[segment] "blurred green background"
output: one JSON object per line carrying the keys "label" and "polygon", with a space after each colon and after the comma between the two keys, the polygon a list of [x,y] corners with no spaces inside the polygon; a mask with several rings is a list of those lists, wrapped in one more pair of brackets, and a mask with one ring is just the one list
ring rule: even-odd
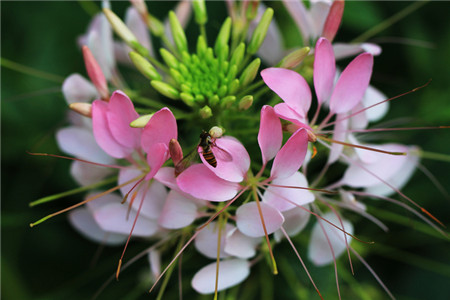
{"label": "blurred green background", "polygon": [[[1,1],[1,55],[2,59],[1,80],[2,135],[1,210],[1,292],[3,299],[89,299],[115,270],[122,247],[104,249],[95,267],[91,263],[99,246],[84,239],[69,225],[65,216],[59,216],[31,230],[27,224],[80,200],[77,196],[66,198],[51,204],[29,208],[28,203],[39,198],[77,187],[68,172],[70,163],[64,160],[26,155],[26,151],[60,153],[54,139],[55,131],[66,124],[66,105],[61,93],[61,84],[64,78],[74,72],[85,74],[81,53],[76,44],[76,37],[85,32],[90,16],[86,5],[75,1],[59,2],[7,2]],[[432,77],[432,82],[427,88],[393,102],[385,120],[407,118],[408,124],[419,126],[450,125],[450,27],[448,23],[449,2],[429,2],[369,39],[382,45],[383,53],[376,57],[372,84],[391,97],[423,84]],[[359,250],[398,299],[450,299],[450,250],[448,239],[442,237],[408,213],[389,204],[381,203],[371,212],[387,223],[391,230],[387,235],[368,222],[362,221],[356,228],[356,234],[366,240],[375,240],[375,245],[352,244]],[[253,291],[256,299],[298,299],[318,299],[300,265],[293,256],[291,249],[284,243],[275,254],[288,257],[296,267],[294,272],[281,274],[273,279],[267,267],[262,264],[252,270],[253,275],[242,287],[249,293]],[[407,7],[411,2],[352,2],[346,3],[343,25],[335,40],[349,41]],[[150,285],[147,278],[148,264],[145,258],[121,275],[121,281],[110,284],[98,299],[153,299],[156,295],[146,293]],[[422,172],[417,171],[404,192],[426,208],[446,224],[450,225],[450,200],[441,193]],[[352,278],[345,257],[339,264],[341,291],[344,299],[360,299],[364,293],[367,299],[388,299],[372,276],[355,259],[356,275]],[[399,143],[416,144],[428,151],[450,155],[450,130],[400,132],[386,138]],[[315,280],[326,299],[337,299],[333,267],[315,268],[307,263]],[[184,299],[211,298],[198,296],[189,288],[190,276],[206,262],[191,251],[185,255],[199,260],[198,264],[184,263]],[[424,164],[448,191],[450,162],[423,160]],[[206,4],[211,16],[208,24],[213,32],[218,29],[224,17],[224,4],[216,2]],[[149,2],[152,13],[162,18],[175,3]],[[112,8],[119,16],[123,15],[128,2],[112,2]],[[275,17],[286,20],[280,2],[270,2],[275,9]],[[176,280],[172,279],[169,284],[172,288],[165,297],[177,299]],[[30,68],[35,71],[11,69],[11,61]],[[129,258],[143,249],[132,244],[127,253]],[[306,258],[306,249],[299,246],[301,254]],[[308,236],[298,239],[306,244]],[[289,40],[288,45],[294,45],[297,41]]]}

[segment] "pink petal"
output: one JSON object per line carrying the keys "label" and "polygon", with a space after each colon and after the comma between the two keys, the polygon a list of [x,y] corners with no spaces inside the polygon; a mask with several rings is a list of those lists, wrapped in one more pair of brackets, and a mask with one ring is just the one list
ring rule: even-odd
{"label": "pink petal", "polygon": [[89,164],[77,161],[74,161],[71,165],[70,172],[72,176],[80,185],[85,186],[93,184],[99,182],[107,176],[112,174],[112,170],[108,168]]}
{"label": "pink petal", "polygon": [[158,220],[158,224],[163,227],[169,229],[177,229],[185,227],[189,225],[194,221],[197,216],[197,208],[195,204],[189,199],[180,194],[173,190],[169,194],[164,205],[164,207],[160,215]]}
{"label": "pink petal", "polygon": [[[226,136],[215,140],[216,146],[211,146],[211,149],[217,161],[217,165],[215,168],[208,163],[201,154],[200,157],[205,166],[206,166],[217,176],[225,180],[233,182],[241,182],[245,177],[250,166],[250,158],[244,146],[236,139],[230,136]],[[223,155],[222,152],[226,152]]]}
{"label": "pink petal", "polygon": [[268,68],[261,71],[261,76],[268,87],[272,90],[287,104],[297,113],[302,117],[306,116],[311,104],[311,91],[305,79],[299,74],[291,70],[280,68]]}
{"label": "pink petal", "polygon": [[334,41],[333,40],[339,28],[344,10],[344,1],[342,0],[335,0],[331,6],[326,20],[323,29],[323,33],[322,35],[330,41]]}
{"label": "pink petal", "polygon": [[260,147],[262,154],[263,160],[263,164],[266,164],[270,160],[275,157],[276,154],[281,147],[283,137],[282,132],[281,123],[275,112],[273,108],[265,104],[261,110],[261,116],[260,127],[258,135],[258,143]]}
{"label": "pink petal", "polygon": [[[308,203],[313,202],[315,198],[313,193],[307,190],[302,189],[288,188],[269,186],[265,192],[263,196],[263,201],[268,204],[275,208],[281,212],[287,211],[297,206],[294,204],[300,205],[304,205]],[[289,177],[277,178],[271,182],[272,184],[285,186],[300,187],[308,188],[308,183],[304,175],[300,172],[296,172]]]}
{"label": "pink petal", "polygon": [[[229,259],[231,260],[220,261],[218,275],[218,291],[224,290],[240,283],[246,279],[250,273],[250,267],[247,261],[239,259]],[[215,292],[216,272],[216,262],[209,264],[198,271],[194,276],[191,283],[192,287],[200,294],[211,294]]]}
{"label": "pink petal", "polygon": [[183,172],[177,177],[177,183],[181,190],[197,198],[210,201],[224,201],[232,199],[240,189],[240,185],[236,183],[227,181],[218,177],[203,164],[196,164],[191,166]]}
{"label": "pink petal", "polygon": [[307,122],[306,118],[302,117],[299,115],[291,108],[285,103],[279,103],[274,106],[274,110],[277,116],[281,118],[282,119],[289,121],[297,125],[302,128],[308,129],[312,131],[312,129],[306,124]]}
{"label": "pink petal", "polygon": [[240,232],[237,228],[232,229],[234,230],[229,231],[226,238],[224,250],[228,254],[240,258],[249,258],[253,257],[256,253],[256,246],[261,242],[261,238],[255,238],[249,237]]}
{"label": "pink petal", "polygon": [[98,94],[93,84],[82,76],[78,74],[72,74],[64,80],[62,87],[62,91],[65,98],[68,104],[79,102],[89,102],[94,99],[98,97]]}
{"label": "pink petal", "polygon": [[157,112],[152,116],[150,120],[145,127],[142,133],[142,148],[147,152],[150,147],[155,144],[162,143],[168,146],[171,139],[177,139],[177,127],[176,120],[174,116],[171,111],[167,108],[163,108]]}
{"label": "pink petal", "polygon": [[335,60],[333,50],[331,44],[328,40],[324,38],[320,38],[317,43],[315,49],[314,70],[313,74],[314,78],[314,85],[318,100],[319,104],[323,103],[329,99],[333,88],[336,71]]}
{"label": "pink petal", "polygon": [[[310,213],[302,208],[296,207],[292,209],[284,212],[283,213],[285,220],[284,224],[283,222],[283,227],[286,232],[289,236],[295,236],[305,228],[310,218]],[[274,233],[274,236],[277,241],[281,241],[282,238],[284,238],[284,234],[279,230]],[[304,207],[309,210],[309,206]]]}
{"label": "pink petal", "polygon": [[[346,138],[348,134],[346,131],[350,128],[348,128],[349,119],[341,120],[347,116],[344,114],[338,114],[336,117],[336,123],[334,127],[333,135],[333,139],[337,141],[346,141]],[[340,144],[334,143],[332,143],[331,146],[330,153],[328,159],[328,164],[332,164],[338,160],[344,148],[344,146]]]}
{"label": "pink petal", "polygon": [[128,156],[132,153],[133,149],[129,147],[124,147],[119,143],[115,140],[110,130],[107,118],[108,108],[108,104],[101,100],[94,100],[92,107],[92,114],[93,130],[95,139],[98,145],[107,153],[111,156],[115,158],[124,158]]}
{"label": "pink petal", "polygon": [[373,56],[368,53],[363,53],[354,59],[345,69],[342,73],[336,85],[330,100],[330,111],[337,114],[347,112],[349,111],[360,102],[368,86],[372,72],[373,62]]}
{"label": "pink petal", "polygon": [[113,163],[114,160],[109,156],[98,146],[94,137],[91,131],[86,128],[72,126],[58,130],[56,137],[58,144],[62,151],[78,158],[98,163],[109,164]]}
{"label": "pink petal", "polygon": [[[142,198],[144,197],[143,203],[140,214],[151,219],[158,219],[163,209],[168,193],[166,189],[162,183],[156,181],[148,182],[144,181],[130,193],[127,199],[127,206],[130,201],[135,191],[137,193],[132,205],[133,209],[138,210]],[[130,169],[122,169],[119,174],[118,184],[120,185],[142,174],[141,170],[129,168]],[[121,188],[121,193],[125,196],[135,184],[137,182],[133,182]]]}
{"label": "pink petal", "polygon": [[[403,168],[405,167],[408,161],[408,156],[402,156],[404,155],[396,156],[382,153],[370,152],[366,150],[361,150],[369,153],[371,159],[369,163],[365,163],[359,160],[359,164],[382,179],[388,182],[401,173]],[[355,164],[351,164],[344,174],[342,181],[343,183],[353,187],[368,187],[374,185],[380,184],[380,180],[357,165]],[[408,152],[408,147],[396,144],[385,144],[383,145],[370,145],[371,147],[387,151]]]}
{"label": "pink petal", "polygon": [[158,144],[150,145],[152,146],[148,149],[147,156],[147,162],[150,168],[150,170],[145,177],[145,180],[149,180],[154,177],[154,176],[159,170],[167,159],[168,157],[168,144],[159,143]]}
{"label": "pink petal", "polygon": [[111,96],[108,108],[108,113],[107,115],[109,128],[116,141],[124,147],[138,149],[140,146],[140,141],[142,129],[130,127],[130,123],[139,117],[139,115],[135,110],[133,104],[126,94],[121,91],[115,91]]}
{"label": "pink petal", "polygon": [[[103,230],[128,235],[130,232],[136,216],[136,211],[132,208],[127,221],[127,214],[128,206],[120,203],[111,203],[95,209],[94,216],[95,220]],[[156,221],[147,218],[142,215],[140,215],[137,221],[132,236],[149,237],[156,233],[158,229]]]}
{"label": "pink petal", "polygon": [[285,178],[290,176],[298,170],[301,166],[304,160],[307,151],[308,141],[308,135],[305,129],[299,129],[290,137],[286,143],[281,149],[276,156],[273,163],[270,177],[273,179],[278,178]]}
{"label": "pink petal", "polygon": [[[261,220],[260,214],[256,202],[249,202],[239,207],[236,212],[236,224],[239,230],[244,234],[251,237],[260,237],[265,236],[265,234]],[[260,201],[260,205],[266,229],[268,235],[274,232],[280,228],[284,221],[284,217],[282,215],[279,211],[268,204]]]}
{"label": "pink petal", "polygon": [[322,34],[327,17],[329,15],[330,7],[333,1],[318,1],[312,0],[314,1],[310,1],[310,5],[308,17],[312,37],[315,38],[322,36]]}
{"label": "pink petal", "polygon": [[[217,222],[211,222],[208,226],[201,230],[201,231],[197,236],[194,243],[197,250],[202,254],[209,258],[217,258],[219,228]],[[220,258],[224,258],[229,256],[224,252],[225,240],[228,232],[234,229],[232,225],[227,223],[224,229],[222,226],[220,229],[221,240],[220,247]]]}
{"label": "pink petal", "polygon": [[[320,225],[316,223],[313,228],[308,249],[308,257],[315,265],[320,266],[330,264],[333,260],[332,253],[326,237]],[[320,221],[330,241],[336,259],[346,251],[346,247],[344,233],[331,225],[324,221]],[[336,225],[338,227],[342,229],[341,223],[333,212],[329,212],[321,216],[325,219]],[[349,221],[342,219],[344,226],[344,230],[352,235],[354,233],[353,226]],[[347,235],[347,242],[350,243],[351,237]]]}
{"label": "pink petal", "polygon": [[87,46],[83,46],[82,49],[86,70],[91,81],[94,85],[99,93],[102,99],[108,99],[109,94],[107,82],[100,66],[94,57],[91,51]]}
{"label": "pink petal", "polygon": [[85,207],[81,207],[74,210],[69,213],[69,220],[72,226],[80,232],[83,236],[92,241],[103,244],[112,245],[119,245],[124,243],[127,239],[127,235],[113,233],[107,232],[101,229],[94,219],[92,215],[89,210]]}
{"label": "pink petal", "polygon": [[178,186],[176,180],[173,167],[163,167],[158,170],[157,174],[155,174],[154,179],[157,180],[162,183],[169,188],[177,191],[181,191]]}

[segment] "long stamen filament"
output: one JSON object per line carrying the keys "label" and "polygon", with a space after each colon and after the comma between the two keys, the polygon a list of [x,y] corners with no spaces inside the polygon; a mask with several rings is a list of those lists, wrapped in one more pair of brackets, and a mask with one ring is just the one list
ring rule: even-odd
{"label": "long stamen filament", "polygon": [[62,158],[64,159],[78,161],[86,163],[93,165],[105,167],[110,168],[122,169],[129,168],[126,166],[113,165],[97,163],[90,161],[82,159],[70,157],[59,155],[50,154],[46,153],[36,153],[25,151],[27,152],[27,154],[35,156],[46,156],[58,158]]}
{"label": "long stamen filament", "polygon": [[407,155],[407,153],[405,152],[395,152],[382,150],[370,147],[359,145],[348,143],[327,138],[323,136],[319,135],[317,135],[317,138],[320,139],[324,140],[329,142],[351,147],[358,148],[371,151],[387,154],[394,155]]}

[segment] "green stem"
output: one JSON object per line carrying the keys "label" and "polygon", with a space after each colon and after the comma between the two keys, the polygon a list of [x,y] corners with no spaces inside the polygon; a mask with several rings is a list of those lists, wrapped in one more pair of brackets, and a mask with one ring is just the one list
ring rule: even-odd
{"label": "green stem", "polygon": [[417,1],[406,7],[402,10],[372,28],[368,30],[364,33],[352,40],[350,43],[360,43],[365,41],[377,34],[381,32],[391,26],[416,10],[428,2],[429,0],[423,1]]}
{"label": "green stem", "polygon": [[422,158],[430,159],[435,160],[447,162],[450,162],[450,155],[443,154],[439,153],[430,152],[419,150],[418,153],[418,155]]}
{"label": "green stem", "polygon": [[52,74],[32,68],[12,61],[4,58],[1,58],[0,62],[1,66],[18,72],[39,78],[59,83],[62,83],[64,80],[64,78],[60,76]]}
{"label": "green stem", "polygon": [[202,35],[205,41],[207,45],[208,43],[207,36],[205,26],[203,25],[198,26],[200,27],[200,28],[201,37]]}
{"label": "green stem", "polygon": [[82,192],[106,185],[112,183],[117,180],[118,176],[114,176],[114,177],[109,178],[97,183],[77,188],[61,193],[45,197],[34,201],[30,203],[29,204],[30,207],[49,202],[68,196]]}

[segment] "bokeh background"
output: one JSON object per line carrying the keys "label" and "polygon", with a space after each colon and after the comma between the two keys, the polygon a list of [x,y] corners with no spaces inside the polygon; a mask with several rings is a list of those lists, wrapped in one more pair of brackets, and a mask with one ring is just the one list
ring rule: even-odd
{"label": "bokeh background", "polygon": [[[67,107],[60,90],[64,78],[74,72],[85,74],[81,52],[76,43],[76,37],[85,32],[88,22],[100,3],[78,2],[1,1],[1,126],[1,152],[2,158],[1,181],[1,295],[3,299],[89,299],[115,270],[122,247],[103,249],[99,260],[93,261],[99,246],[86,240],[70,227],[65,216],[60,216],[32,229],[27,224],[78,201],[78,196],[68,197],[50,204],[29,208],[28,203],[39,198],[77,187],[68,174],[69,161],[27,155],[26,151],[60,154],[54,138],[55,131],[66,124]],[[432,82],[427,88],[393,102],[385,120],[397,119],[403,124],[422,126],[450,125],[450,27],[448,23],[449,2],[435,2],[427,3],[369,38],[383,47],[383,53],[376,58],[372,84],[391,97],[423,84],[432,78]],[[387,235],[367,221],[360,222],[355,232],[363,239],[376,241],[375,245],[352,244],[359,250],[398,299],[450,299],[450,242],[405,211],[387,203],[377,203],[369,211],[385,221],[391,230]],[[285,243],[276,249],[276,255],[290,256],[296,268],[281,274],[274,278],[263,263],[252,270],[252,277],[242,285],[246,299],[280,299],[318,299],[303,270]],[[350,41],[412,4],[405,1],[365,2],[347,1],[338,41]],[[156,294],[149,295],[148,261],[144,258],[122,274],[119,282],[111,282],[98,299],[154,299]],[[404,191],[450,227],[450,199],[441,193],[422,172],[417,171]],[[356,274],[352,277],[345,258],[339,264],[341,291],[344,299],[388,299],[372,276],[355,260]],[[387,140],[408,144],[416,144],[428,151],[450,155],[450,129],[403,132],[383,136]],[[325,299],[337,299],[333,267],[315,268],[308,262],[308,266]],[[188,250],[183,268],[184,299],[211,299],[194,294],[189,286],[190,276],[206,262]],[[450,162],[425,159],[422,162],[449,192]],[[207,2],[211,34],[217,31],[225,16],[223,2]],[[162,19],[175,2],[149,2],[151,12]],[[281,25],[287,28],[290,24],[280,2],[270,2]],[[169,282],[169,290],[163,299],[178,299],[177,282],[175,276]],[[298,33],[285,30],[286,44],[291,47],[298,43]],[[112,9],[122,17],[128,2],[112,2]],[[127,253],[129,258],[145,248],[131,244]],[[298,238],[304,258],[308,236]]]}

